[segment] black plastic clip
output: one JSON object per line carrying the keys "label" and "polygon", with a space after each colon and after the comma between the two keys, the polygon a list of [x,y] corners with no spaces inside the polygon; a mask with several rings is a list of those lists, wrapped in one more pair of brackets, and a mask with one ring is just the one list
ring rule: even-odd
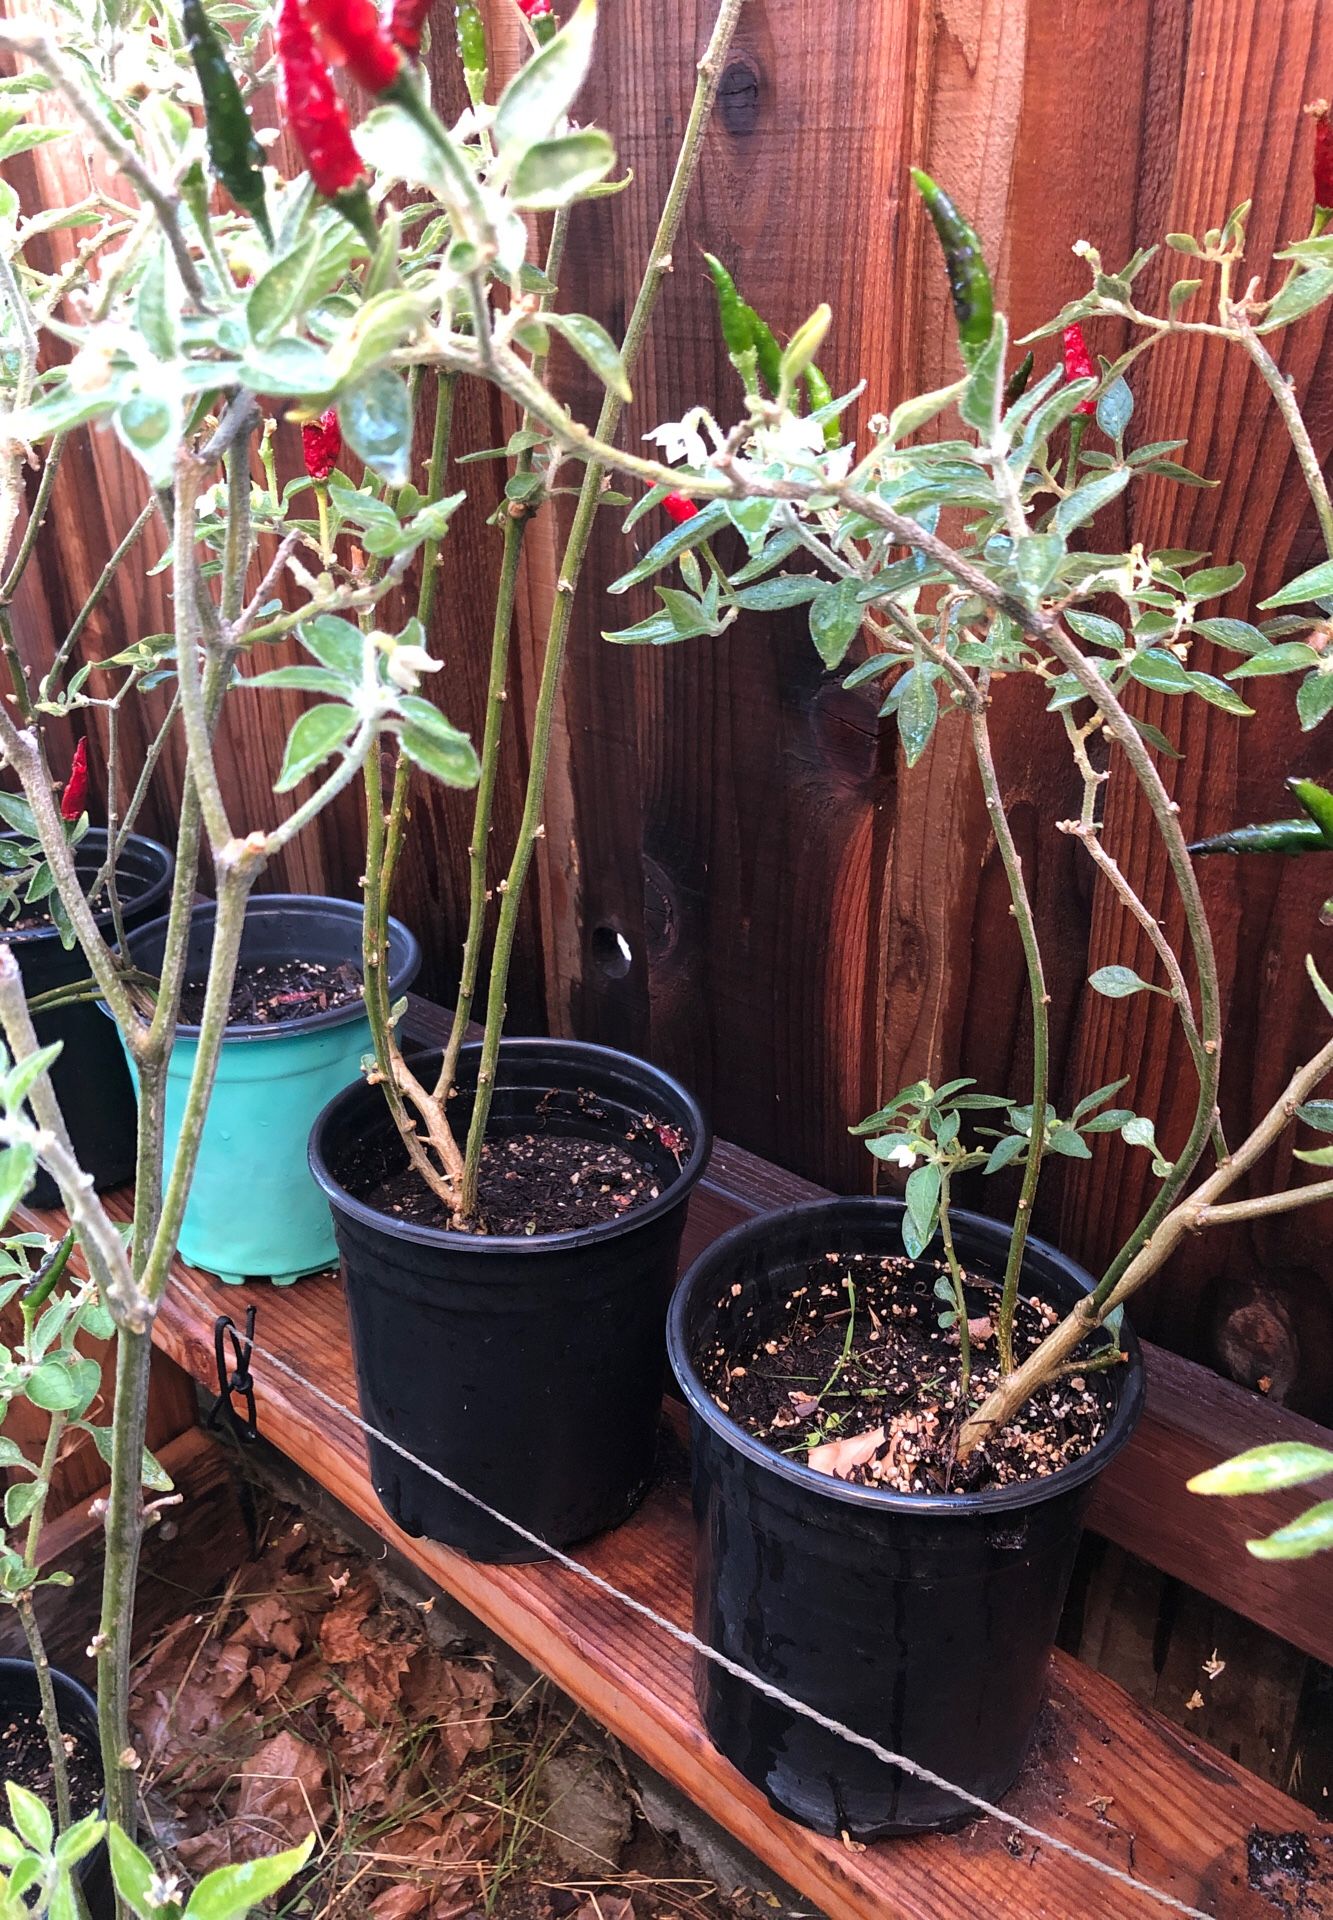
{"label": "black plastic clip", "polygon": [[[219,1398],[207,1424],[216,1428],[224,1415],[237,1440],[249,1444],[258,1439],[254,1384],[250,1369],[257,1309],[254,1304],[247,1308],[245,1335],[241,1336],[231,1318],[220,1314],[214,1324],[214,1346]],[[235,1363],[229,1370],[225,1342],[229,1334]],[[236,1403],[236,1395],[244,1396],[245,1411],[243,1416]]]}

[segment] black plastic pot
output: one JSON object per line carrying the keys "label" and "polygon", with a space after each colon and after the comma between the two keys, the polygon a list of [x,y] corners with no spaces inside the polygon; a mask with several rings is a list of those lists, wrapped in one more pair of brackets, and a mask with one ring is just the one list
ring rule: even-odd
{"label": "black plastic pot", "polygon": [[[693,1265],[674,1297],[667,1330],[671,1361],[691,1411],[696,1532],[695,1631],[700,1639],[828,1717],[993,1802],[1009,1789],[1021,1768],[1039,1709],[1052,1647],[1093,1482],[1131,1435],[1145,1400],[1142,1359],[1130,1329],[1120,1330],[1129,1364],[1098,1375],[1114,1408],[1107,1433],[1082,1459],[1044,1480],[966,1495],[913,1496],[847,1484],[770,1450],[717,1408],[694,1362],[753,1307],[762,1333],[765,1303],[779,1304],[813,1260],[829,1252],[901,1255],[901,1202],[862,1198],[818,1202],[750,1221],[719,1238]],[[709,1735],[721,1752],[782,1811],[820,1832],[866,1839],[960,1825],[973,1816],[970,1807],[770,1700],[702,1657],[696,1664],[696,1693]],[[1048,1245],[1029,1240],[1023,1286],[1064,1310],[1090,1287],[1090,1277]],[[1002,1273],[1010,1233],[996,1222],[955,1211],[954,1238],[961,1261],[975,1273]]]}
{"label": "black plastic pot", "polygon": [[[85,1686],[57,1669],[51,1671],[61,1729],[87,1743],[94,1756],[98,1750],[97,1700]],[[91,1920],[115,1920],[115,1903],[107,1845],[104,1839],[79,1865],[75,1873]],[[30,1661],[0,1657],[0,1717],[19,1711],[40,1715],[40,1697],[36,1671]],[[74,1807],[74,1816],[79,1817],[92,1809]]]}
{"label": "black plastic pot", "polygon": [[[116,1029],[92,1000],[37,1014],[33,1023],[41,1045],[63,1042],[62,1052],[52,1068],[52,1080],[77,1159],[99,1191],[126,1182],[135,1170],[136,1098]],[[171,882],[175,860],[165,847],[139,835],[130,835],[118,861],[117,880],[124,927],[134,929],[159,913]],[[89,966],[79,945],[67,951],[53,925],[0,932],[18,959],[28,999],[89,978]],[[99,872],[107,851],[107,830],[92,827],[74,851],[79,876],[90,883]],[[57,1206],[59,1194],[49,1175],[40,1171],[30,1197],[36,1206]],[[109,908],[97,913],[98,928],[110,936],[113,923]]]}
{"label": "black plastic pot", "polygon": [[[355,1198],[404,1158],[381,1092],[359,1083],[327,1106],[311,1135],[310,1165],[331,1203],[343,1265],[363,1417],[400,1445],[551,1545],[563,1547],[622,1522],[640,1501],[652,1476],[665,1364],[664,1326],[689,1194],[706,1164],[712,1140],[701,1109],[683,1087],[657,1068],[610,1050],[565,1040],[517,1039],[502,1046],[490,1122],[492,1137],[516,1129],[624,1139],[637,1127],[640,1151],[660,1173],[660,1195],[621,1219],[576,1231],[527,1237],[473,1235],[406,1223]],[[368,1442],[376,1494],[398,1526],[487,1562],[540,1559],[538,1550],[375,1440]],[[451,1120],[465,1130],[479,1048],[464,1048]],[[645,1115],[684,1134],[689,1144],[682,1166],[661,1139],[643,1129]],[[438,1054],[417,1068],[426,1077],[438,1069]]]}

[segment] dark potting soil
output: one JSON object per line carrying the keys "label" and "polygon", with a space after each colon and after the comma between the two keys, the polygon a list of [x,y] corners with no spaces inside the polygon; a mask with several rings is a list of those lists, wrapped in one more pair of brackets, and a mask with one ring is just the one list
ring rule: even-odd
{"label": "dark potting soil", "polygon": [[[479,1186],[480,1230],[494,1235],[519,1236],[568,1231],[617,1219],[659,1196],[662,1176],[624,1145],[599,1137],[541,1132],[515,1132],[483,1147]],[[371,1206],[417,1224],[441,1228],[451,1225],[447,1207],[409,1166],[390,1174],[363,1195]]]}
{"label": "dark potting soil", "polygon": [[[294,960],[280,962],[238,966],[228,1011],[228,1025],[261,1025],[306,1018],[361,998],[362,972],[348,961],[333,967],[312,961]],[[205,976],[184,982],[179,1016],[184,1023],[194,1025],[202,1018],[207,981]]]}
{"label": "dark potting soil", "polygon": [[[39,1712],[35,1706],[0,1713],[0,1778],[15,1781],[37,1795],[53,1811],[56,1804],[50,1746]],[[82,1732],[63,1732],[70,1788],[72,1816],[77,1819],[96,1811],[102,1796],[102,1775],[95,1745]]]}
{"label": "dark potting soil", "polygon": [[[904,1493],[964,1492],[1045,1477],[1084,1455],[1108,1427],[1109,1397],[1096,1372],[1073,1374],[1038,1392],[1004,1430],[976,1448],[961,1468],[954,1458],[963,1417],[959,1333],[938,1323],[948,1305],[933,1290],[946,1264],[864,1254],[829,1254],[811,1264],[806,1279],[758,1321],[747,1310],[740,1325],[699,1358],[700,1371],[717,1405],[749,1433],[775,1450],[847,1481]],[[1000,1379],[992,1312],[998,1291],[969,1277],[970,1403],[976,1406]],[[1019,1301],[1015,1325],[1015,1353],[1021,1361],[1057,1322],[1056,1310],[1034,1296]]]}

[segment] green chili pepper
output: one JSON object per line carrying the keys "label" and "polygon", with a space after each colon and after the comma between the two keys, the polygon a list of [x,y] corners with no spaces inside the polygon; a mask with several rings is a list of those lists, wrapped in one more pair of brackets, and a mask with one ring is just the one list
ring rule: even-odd
{"label": "green chili pepper", "polygon": [[1035,365],[1034,353],[1030,350],[1015,371],[1006,385],[1003,396],[1002,409],[1006,410],[1013,406],[1024,394],[1030,381]]}
{"label": "green chili pepper", "polygon": [[186,41],[202,93],[209,158],[214,176],[235,202],[253,216],[270,247],[274,242],[266,202],[263,172],[264,156],[254,135],[245,101],[220,41],[205,13],[203,0],[182,0],[181,19]]}
{"label": "green chili pepper", "polygon": [[781,372],[782,350],[774,334],[765,321],[748,305],[745,309],[753,324],[755,350],[759,374],[772,397],[777,397],[781,386]]}
{"label": "green chili pepper", "polygon": [[22,1296],[20,1305],[26,1331],[30,1334],[38,1314],[64,1273],[74,1247],[75,1237],[72,1228],[41,1264]]}
{"label": "green chili pepper", "polygon": [[480,11],[474,0],[458,0],[456,7],[457,43],[469,97],[475,105],[485,98],[488,75],[488,54],[485,25]]}
{"label": "green chili pepper", "polygon": [[970,366],[990,339],[993,322],[993,299],[991,283],[979,237],[946,193],[923,171],[912,168],[912,178],[933,221],[944,254],[962,357]]}
{"label": "green chili pepper", "polygon": [[1333,848],[1333,792],[1313,781],[1302,778],[1292,778],[1287,781],[1288,788],[1299,801],[1309,816],[1319,827],[1326,844]]}
{"label": "green chili pepper", "polygon": [[1330,845],[1317,822],[1307,817],[1243,826],[1192,844],[1188,850],[1194,854],[1227,854],[1272,853],[1299,855],[1315,851],[1330,851]]}
{"label": "green chili pepper", "polygon": [[1191,853],[1276,853],[1291,855],[1333,851],[1333,792],[1313,781],[1302,778],[1291,778],[1285,784],[1305,809],[1308,817],[1244,826],[1191,845]]}
{"label": "green chili pepper", "polygon": [[[811,412],[816,412],[831,403],[834,397],[829,382],[817,365],[812,363],[806,370],[804,377]],[[821,423],[825,446],[830,449],[842,445],[842,432],[837,418],[831,418]]]}
{"label": "green chili pepper", "polygon": [[755,315],[740,298],[732,275],[715,255],[705,252],[704,258],[714,285],[722,336],[729,353],[736,360],[755,348],[754,326]]}

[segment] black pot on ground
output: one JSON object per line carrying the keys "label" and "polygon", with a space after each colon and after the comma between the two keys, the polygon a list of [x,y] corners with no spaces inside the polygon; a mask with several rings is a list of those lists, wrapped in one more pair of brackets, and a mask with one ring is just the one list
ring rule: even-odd
{"label": "black pot on ground", "polygon": [[[565,1040],[519,1039],[503,1043],[490,1119],[491,1138],[519,1130],[597,1136],[622,1144],[633,1128],[660,1179],[659,1196],[616,1220],[573,1231],[519,1237],[475,1235],[403,1222],[355,1197],[405,1160],[380,1090],[358,1083],[329,1103],[312,1132],[309,1164],[331,1202],[344,1273],[363,1418],[401,1446],[549,1544],[562,1547],[623,1522],[640,1501],[651,1479],[665,1366],[664,1326],[688,1198],[707,1161],[711,1140],[704,1114],[683,1087],[657,1068],[610,1050]],[[405,1532],[437,1540],[481,1561],[514,1562],[541,1558],[540,1551],[374,1439],[368,1443],[373,1483],[388,1513]],[[479,1047],[464,1047],[450,1121],[465,1131]],[[646,1116],[686,1136],[683,1162],[642,1125]],[[427,1079],[438,1069],[439,1054],[414,1064]]]}
{"label": "black pot on ground", "polygon": [[[1100,1375],[1115,1406],[1107,1432],[1084,1457],[1048,1478],[973,1494],[914,1496],[845,1483],[779,1454],[748,1434],[716,1406],[695,1364],[740,1313],[781,1301],[814,1260],[829,1252],[901,1255],[901,1202],[863,1198],[817,1202],[747,1222],[718,1239],[692,1266],[673,1299],[667,1332],[671,1361],[691,1411],[696,1542],[694,1626],[698,1638],[823,1714],[992,1802],[1008,1791],[1021,1768],[1041,1702],[1047,1667],[1093,1482],[1132,1434],[1144,1401],[1144,1372],[1137,1343],[1126,1325],[1119,1336],[1129,1364]],[[782,1707],[713,1663],[697,1658],[696,1693],[709,1735],[721,1752],[782,1811],[820,1832],[864,1839],[958,1826],[973,1816],[968,1805]],[[1048,1245],[1029,1239],[1022,1285],[1063,1311],[1091,1286],[1090,1277]],[[959,1260],[974,1273],[1002,1273],[1009,1229],[975,1215],[952,1213]]]}
{"label": "black pot on ground", "polygon": [[[98,1753],[97,1701],[86,1687],[54,1667],[51,1674],[62,1732],[78,1739],[95,1758]],[[32,1720],[40,1732],[40,1696],[35,1668],[29,1660],[0,1657],[0,1728],[9,1724],[16,1714]],[[104,1839],[77,1867],[75,1874],[91,1920],[115,1920],[115,1903],[107,1845]],[[95,1809],[74,1805],[73,1814],[76,1819]],[[46,1802],[54,1816],[53,1797]]]}
{"label": "black pot on ground", "polygon": [[[136,1105],[133,1086],[115,1027],[90,1000],[35,1015],[34,1026],[40,1044],[64,1043],[50,1074],[78,1161],[99,1192],[127,1181],[135,1171]],[[159,914],[172,880],[175,859],[165,847],[140,835],[130,835],[118,860],[117,884],[127,932]],[[77,943],[67,951],[53,925],[0,932],[18,960],[28,999],[89,978],[88,962]],[[91,884],[100,870],[107,851],[107,830],[91,827],[74,851],[79,877]],[[40,1171],[29,1199],[40,1207],[60,1204],[55,1182]],[[98,928],[109,938],[113,932],[113,915],[106,907],[97,914]]]}

